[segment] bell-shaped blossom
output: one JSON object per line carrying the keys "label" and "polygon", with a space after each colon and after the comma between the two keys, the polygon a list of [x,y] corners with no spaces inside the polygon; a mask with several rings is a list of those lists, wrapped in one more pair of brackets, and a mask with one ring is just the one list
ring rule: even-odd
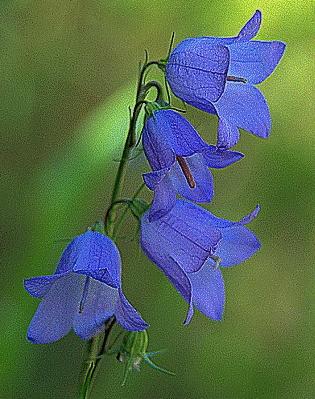
{"label": "bell-shaped blossom", "polygon": [[187,199],[198,202],[210,202],[213,196],[213,178],[209,168],[223,168],[241,159],[244,155],[238,152],[220,150],[213,146],[207,144],[199,135],[192,125],[180,114],[172,110],[159,109],[153,112],[151,116],[147,118],[143,131],[143,148],[153,172],[144,174],[144,180],[148,188],[154,191],[154,199],[150,211],[150,220],[156,219],[164,215],[175,205],[176,193]]}
{"label": "bell-shaped blossom", "polygon": [[169,213],[156,221],[150,222],[148,212],[143,215],[141,223],[141,247],[150,260],[156,264],[168,278],[177,290],[189,304],[189,309],[184,323],[189,323],[193,314],[194,306],[212,320],[221,320],[224,309],[225,295],[223,276],[218,266],[227,267],[239,264],[252,256],[260,247],[260,243],[254,234],[245,225],[258,215],[259,206],[251,213],[238,222],[234,222],[216,217],[208,211],[190,202],[183,200],[177,200],[175,205]]}
{"label": "bell-shaped blossom", "polygon": [[145,330],[148,326],[137,312],[127,300],[122,291],[121,282],[121,261],[119,252],[113,241],[103,234],[92,231],[88,231],[73,239],[64,251],[53,275],[36,277],[25,280],[24,285],[29,294],[42,299],[29,326],[27,336],[31,342],[41,344],[54,342],[65,336],[73,328],[74,332],[82,339],[89,339],[101,331],[105,323],[110,317],[115,316],[118,323],[126,330],[137,331]]}
{"label": "bell-shaped blossom", "polygon": [[182,41],[172,52],[166,65],[166,78],[174,94],[189,104],[210,113],[217,114],[219,118],[218,133],[218,147],[229,148],[236,144],[239,139],[239,128],[245,129],[255,135],[264,138],[268,137],[271,127],[271,121],[269,109],[264,97],[254,85],[261,83],[273,72],[280,60],[285,50],[285,44],[279,41],[252,41],[258,32],[261,24],[261,11],[256,11],[252,18],[248,21],[237,36],[228,38],[212,37],[206,37],[190,38]]}

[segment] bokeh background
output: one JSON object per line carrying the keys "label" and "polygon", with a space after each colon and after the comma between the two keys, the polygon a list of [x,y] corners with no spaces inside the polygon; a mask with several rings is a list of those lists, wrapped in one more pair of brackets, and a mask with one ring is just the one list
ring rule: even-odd
{"label": "bokeh background", "polygon": [[[244,132],[237,148],[247,154],[241,163],[215,173],[216,196],[209,208],[220,216],[237,220],[259,203],[263,206],[260,216],[251,226],[263,243],[262,250],[243,265],[224,271],[227,294],[224,322],[213,323],[197,312],[190,326],[182,327],[186,304],[157,269],[140,251],[135,237],[136,227],[132,219],[128,219],[119,242],[123,257],[123,281],[127,295],[150,323],[150,350],[167,348],[167,352],[156,359],[158,363],[176,372],[176,377],[165,376],[144,366],[142,372],[131,375],[125,388],[121,387],[123,368],[113,357],[105,358],[91,398],[159,398],[163,399],[192,398],[241,399],[248,398],[312,398],[314,394],[314,230],[315,137],[312,129],[314,94],[312,87],[314,76],[311,46],[314,3],[308,0],[302,2],[278,0],[252,1],[186,1],[106,0],[2,1],[0,5],[0,20],[1,214],[1,291],[0,399],[75,398],[84,344],[73,334],[52,345],[32,345],[25,340],[26,328],[39,302],[23,291],[23,278],[52,273],[65,243],[60,241],[80,233],[102,215],[107,205],[128,121],[128,106],[133,104],[138,65],[147,48],[152,60],[165,57],[172,31],[176,31],[176,41],[191,36],[205,35],[230,36],[236,34],[258,7],[263,11],[263,25],[257,38],[264,40],[278,39],[288,43],[285,56],[274,74],[260,86],[268,100],[272,115],[273,127],[270,139],[263,141]],[[190,109],[186,114],[208,141],[215,140],[216,117]],[[144,159],[140,157],[131,164],[127,194],[141,183],[141,174],[147,167]],[[151,77],[162,77],[154,72]]]}

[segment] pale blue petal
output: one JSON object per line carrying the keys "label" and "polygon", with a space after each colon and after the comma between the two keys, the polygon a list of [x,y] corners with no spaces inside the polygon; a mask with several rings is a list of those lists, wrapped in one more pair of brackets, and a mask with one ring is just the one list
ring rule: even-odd
{"label": "pale blue petal", "polygon": [[262,16],[260,11],[258,9],[251,18],[244,26],[241,30],[238,36],[230,37],[221,37],[203,36],[195,38],[188,38],[180,42],[175,48],[172,52],[173,55],[180,52],[189,51],[198,45],[201,41],[205,42],[209,46],[223,45],[228,46],[233,44],[236,42],[248,41],[256,36],[260,28]]}
{"label": "pale blue petal", "polygon": [[174,50],[171,55],[166,66],[166,78],[172,90],[176,96],[187,102],[199,99],[202,103],[216,101],[223,94],[226,79],[229,61],[229,50],[224,46],[218,45],[214,45],[205,40],[196,38],[191,40],[181,51]]}
{"label": "pale blue petal", "polygon": [[[192,213],[196,223],[202,223],[203,220],[207,225],[209,229],[211,226],[220,230],[232,227],[236,225],[244,225],[249,223],[255,219],[258,215],[260,210],[260,206],[258,205],[248,214],[244,216],[241,220],[237,221],[233,221],[221,218],[216,216],[207,210],[190,203],[182,201],[183,204],[185,204],[185,208],[192,207],[191,215]],[[178,204],[175,209],[181,209]],[[193,208],[197,208],[199,211],[193,211]]]}
{"label": "pale blue petal", "polygon": [[242,153],[234,151],[224,150],[214,146],[209,146],[208,149],[202,152],[203,157],[208,167],[215,168],[224,168],[242,159],[244,156]]}
{"label": "pale blue petal", "polygon": [[195,187],[193,188],[190,187],[185,177],[183,172],[178,163],[175,164],[172,169],[169,176],[176,191],[178,193],[186,199],[198,202],[210,202],[214,194],[213,183],[213,178],[211,172],[210,172],[202,155],[200,154],[196,154],[185,158],[186,163],[190,171],[192,176],[195,183]]}
{"label": "pale blue petal", "polygon": [[163,180],[155,187],[154,193],[154,197],[153,201],[149,210],[149,217],[150,221],[152,221],[160,218],[169,212],[175,204],[176,200],[176,193],[168,176],[165,176]]}
{"label": "pale blue petal", "polygon": [[220,116],[218,123],[217,142],[217,146],[220,148],[227,149],[232,147],[237,144],[240,138],[240,133],[238,127],[235,125],[230,123],[225,119],[221,117]]}
{"label": "pale blue petal", "polygon": [[216,110],[210,101],[201,101],[203,100],[198,101],[198,99],[193,99],[191,100],[185,100],[186,103],[196,108],[201,110],[212,114],[216,114]]}
{"label": "pale blue petal", "polygon": [[81,308],[76,313],[74,319],[73,328],[76,334],[82,339],[89,339],[98,333],[103,327],[105,322],[114,314],[115,307],[119,296],[117,288],[113,288],[92,278],[91,277],[89,284],[88,292],[84,300],[80,299],[81,303]]}
{"label": "pale blue petal", "polygon": [[45,276],[41,276],[27,279],[24,280],[24,287],[30,295],[34,297],[41,298],[46,295],[49,290],[55,281],[56,281],[64,276],[68,274],[67,272],[65,273],[57,274]]}
{"label": "pale blue petal", "polygon": [[214,320],[221,320],[223,315],[225,299],[224,280],[220,269],[216,269],[210,262],[206,262],[202,268],[197,273],[189,273],[188,276],[192,284],[193,300],[193,304],[197,309],[208,317]]}
{"label": "pale blue petal", "polygon": [[285,49],[285,44],[279,41],[251,41],[249,42],[237,42],[229,47],[231,58],[228,74],[233,76],[245,78],[250,83],[257,84],[265,80],[274,70],[280,61]]}
{"label": "pale blue petal", "polygon": [[172,54],[177,54],[185,52],[193,51],[193,49],[197,47],[202,43],[202,44],[207,46],[208,48],[218,46],[216,45],[223,46],[227,46],[235,42],[236,38],[237,37],[226,37],[228,38],[223,37],[203,36],[198,36],[200,37],[187,38],[183,40],[173,49]]}
{"label": "pale blue petal", "polygon": [[260,205],[256,205],[256,207],[248,214],[243,217],[238,223],[242,225],[244,225],[248,224],[255,219],[258,215],[260,211]]}
{"label": "pale blue petal", "polygon": [[247,21],[247,22],[241,30],[237,37],[237,41],[246,41],[246,42],[250,40],[256,36],[259,30],[261,25],[262,17],[261,11],[257,10],[256,11],[249,21]]}
{"label": "pale blue petal", "polygon": [[189,305],[184,324],[188,324],[190,322],[193,315],[192,296],[191,283],[181,265],[173,257],[170,245],[164,247],[163,244],[167,241],[165,236],[161,236],[161,240],[157,241],[155,240],[161,231],[155,229],[153,223],[148,224],[147,220],[142,220],[141,245],[144,252],[151,261],[155,263],[168,278],[178,292],[179,292]]}
{"label": "pale blue petal", "polygon": [[58,340],[65,336],[71,329],[75,315],[78,310],[80,299],[82,293],[84,278],[81,276],[71,273],[57,280],[51,287],[39,305],[35,314],[29,326],[27,336],[30,341],[37,344],[44,344],[53,342]]}
{"label": "pale blue petal", "polygon": [[159,130],[159,136],[156,140],[162,140],[168,143],[176,155],[183,156],[189,156],[201,151],[208,146],[188,120],[178,113],[172,110],[161,110],[154,113],[155,117],[160,124],[161,128]]}
{"label": "pale blue petal", "polygon": [[219,101],[213,104],[220,119],[224,119],[228,123],[233,126],[244,129],[262,138],[267,138],[269,135],[271,127],[271,119],[269,109],[264,97],[258,89],[251,85],[242,83],[228,82],[224,93],[221,97]]}
{"label": "pale blue petal", "polygon": [[88,231],[80,236],[80,244],[78,248],[77,260],[73,268],[74,272],[90,276],[115,288],[120,287],[120,281],[121,261],[119,252],[113,241],[108,237],[100,233],[93,231]]}
{"label": "pale blue petal", "polygon": [[115,314],[117,321],[124,329],[132,331],[141,331],[147,329],[149,326],[142,318],[136,310],[128,301],[120,289],[119,292],[119,299],[116,304]]}
{"label": "pale blue petal", "polygon": [[170,169],[171,168],[164,168],[166,169],[154,170],[154,171],[143,174],[143,178],[146,185],[150,190],[154,191],[155,189],[161,182],[166,176],[165,175],[169,173]]}
{"label": "pale blue petal", "polygon": [[59,261],[56,269],[55,274],[62,274],[67,272],[71,272],[77,260],[78,255],[83,246],[81,244],[83,240],[84,242],[84,234],[81,234],[73,239],[67,246],[63,252]]}
{"label": "pale blue petal", "polygon": [[207,212],[191,203],[177,200],[175,205],[170,212],[163,217],[153,222],[149,223],[149,216],[148,212],[143,215],[141,222],[141,245],[145,252],[150,254],[150,258],[157,263],[161,264],[165,263],[170,256],[177,261],[186,272],[195,271],[200,269],[208,257],[213,254],[221,238],[221,234],[219,230],[213,227],[212,223],[207,220]]}
{"label": "pale blue petal", "polygon": [[157,170],[167,168],[171,166],[175,161],[175,154],[169,143],[165,138],[167,138],[167,133],[171,130],[166,118],[164,118],[164,111],[154,112],[153,116],[149,117],[146,122],[142,134],[142,138],[143,148],[146,156],[150,165],[153,170]]}
{"label": "pale blue petal", "polygon": [[239,264],[243,262],[249,258],[259,250],[261,245],[257,238],[250,230],[243,226],[239,225],[236,225],[230,228],[226,228],[221,230],[222,235],[222,239],[220,242],[216,251],[216,255],[220,257],[223,261],[219,264],[226,267],[233,266]]}
{"label": "pale blue petal", "polygon": [[190,281],[186,273],[178,263],[177,261],[170,257],[168,263],[168,267],[161,268],[166,275],[174,286],[177,291],[179,292],[189,305],[184,323],[185,325],[189,324],[193,316],[194,311],[192,301],[192,289]]}

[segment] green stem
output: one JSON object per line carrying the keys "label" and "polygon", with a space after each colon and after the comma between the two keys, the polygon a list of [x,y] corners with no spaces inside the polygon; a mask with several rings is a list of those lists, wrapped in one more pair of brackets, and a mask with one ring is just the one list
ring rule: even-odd
{"label": "green stem", "polygon": [[96,377],[99,365],[105,352],[106,344],[111,331],[115,323],[115,318],[111,317],[105,324],[105,330],[88,341],[87,352],[87,358],[83,364],[82,370],[83,382],[81,386],[80,392],[79,399],[88,399],[90,393],[93,386],[94,381]]}
{"label": "green stem", "polygon": [[83,378],[83,382],[81,386],[80,394],[79,399],[87,399],[89,395],[90,391],[92,387],[92,381],[96,371],[99,361],[100,361],[99,350],[105,334],[101,333],[96,336],[92,339],[88,341],[87,351],[88,355],[83,365],[82,372]]}
{"label": "green stem", "polygon": [[[129,156],[132,148],[131,144],[131,137],[130,130],[126,140],[121,160],[120,161],[118,169],[115,180],[114,187],[111,198],[111,205],[115,203],[119,197],[121,193],[126,174]],[[117,212],[115,207],[110,206],[111,211],[106,214],[104,223],[107,234],[111,237],[113,234],[114,228]]]}
{"label": "green stem", "polygon": [[[116,239],[120,227],[128,211],[128,207],[125,207],[120,217],[115,224],[114,230],[113,233],[113,238]],[[146,184],[142,183],[135,193],[132,198],[132,200],[136,198],[140,193]]]}
{"label": "green stem", "polygon": [[[145,85],[144,82],[145,71],[151,66],[159,63],[153,61],[145,64],[141,69],[137,88],[135,105],[133,111],[122,155],[116,175],[109,208],[105,215],[104,222],[105,230],[108,236],[113,238],[117,216],[117,207],[113,206],[120,197],[124,183],[130,154],[136,142],[136,125],[142,106],[145,102],[145,98],[151,87],[156,87],[158,91],[158,96],[162,95],[155,83],[151,85]],[[84,362],[82,372],[83,378],[83,382],[80,388],[80,394],[79,399],[88,399],[99,367],[100,362],[106,350],[106,343],[111,330],[115,323],[115,319],[111,318],[105,324],[105,331],[99,334],[90,339],[88,343],[87,354],[87,360]]]}

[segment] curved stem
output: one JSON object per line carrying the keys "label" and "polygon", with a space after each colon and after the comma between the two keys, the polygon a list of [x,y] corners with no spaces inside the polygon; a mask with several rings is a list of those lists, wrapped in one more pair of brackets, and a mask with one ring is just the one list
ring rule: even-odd
{"label": "curved stem", "polygon": [[147,91],[153,87],[155,87],[157,91],[157,94],[156,101],[162,100],[163,98],[163,89],[161,84],[157,81],[151,80],[153,81],[149,81],[144,87]]}
{"label": "curved stem", "polygon": [[[120,217],[115,224],[114,230],[113,233],[113,238],[116,239],[119,229],[121,225],[121,224],[125,218],[125,217],[127,213],[128,209],[126,206],[122,213]],[[139,194],[145,186],[145,183],[142,183],[140,187],[137,190],[133,196],[132,199],[135,199]]]}
{"label": "curved stem", "polygon": [[[146,104],[145,98],[151,87],[156,87],[158,91],[157,99],[160,99],[162,95],[162,89],[159,83],[154,81],[144,84],[143,80],[145,72],[150,66],[160,64],[154,60],[144,65],[140,73],[134,109],[131,117],[127,136],[115,180],[111,199],[110,208],[117,200],[121,193],[125,178],[130,153],[136,142],[136,124],[143,104]],[[106,213],[104,221],[105,228],[108,235],[112,236],[114,230],[114,226],[116,218],[116,212],[114,209],[112,212]]]}
{"label": "curved stem", "polygon": [[[145,97],[152,86],[157,87],[157,83],[144,85],[144,79],[145,73],[150,66],[160,64],[155,61],[145,63],[140,72],[137,88],[135,105],[131,117],[128,131],[122,154],[119,164],[114,183],[109,209],[105,214],[104,221],[105,230],[108,236],[113,238],[117,216],[117,209],[114,205],[118,200],[121,194],[126,175],[127,167],[131,152],[136,142],[136,124],[142,107],[145,102]],[[84,376],[80,391],[79,399],[88,399],[90,393],[102,358],[106,349],[106,343],[111,330],[115,323],[115,318],[110,318],[105,324],[105,331],[95,336],[89,340],[87,353],[88,353],[87,359],[84,363],[83,368],[83,374]],[[158,95],[161,95],[161,93],[158,88]]]}
{"label": "curved stem", "polygon": [[[131,119],[128,133],[119,165],[115,180],[111,198],[110,207],[116,202],[119,197],[121,193],[125,178],[130,153],[134,145],[135,141],[135,130],[136,122],[140,112],[143,102],[141,102],[140,105],[135,107],[134,110],[133,115]],[[114,227],[115,222],[117,213],[114,207],[111,212],[106,212],[104,223],[107,234],[111,237],[113,235]],[[139,103],[140,99],[135,103]]]}

